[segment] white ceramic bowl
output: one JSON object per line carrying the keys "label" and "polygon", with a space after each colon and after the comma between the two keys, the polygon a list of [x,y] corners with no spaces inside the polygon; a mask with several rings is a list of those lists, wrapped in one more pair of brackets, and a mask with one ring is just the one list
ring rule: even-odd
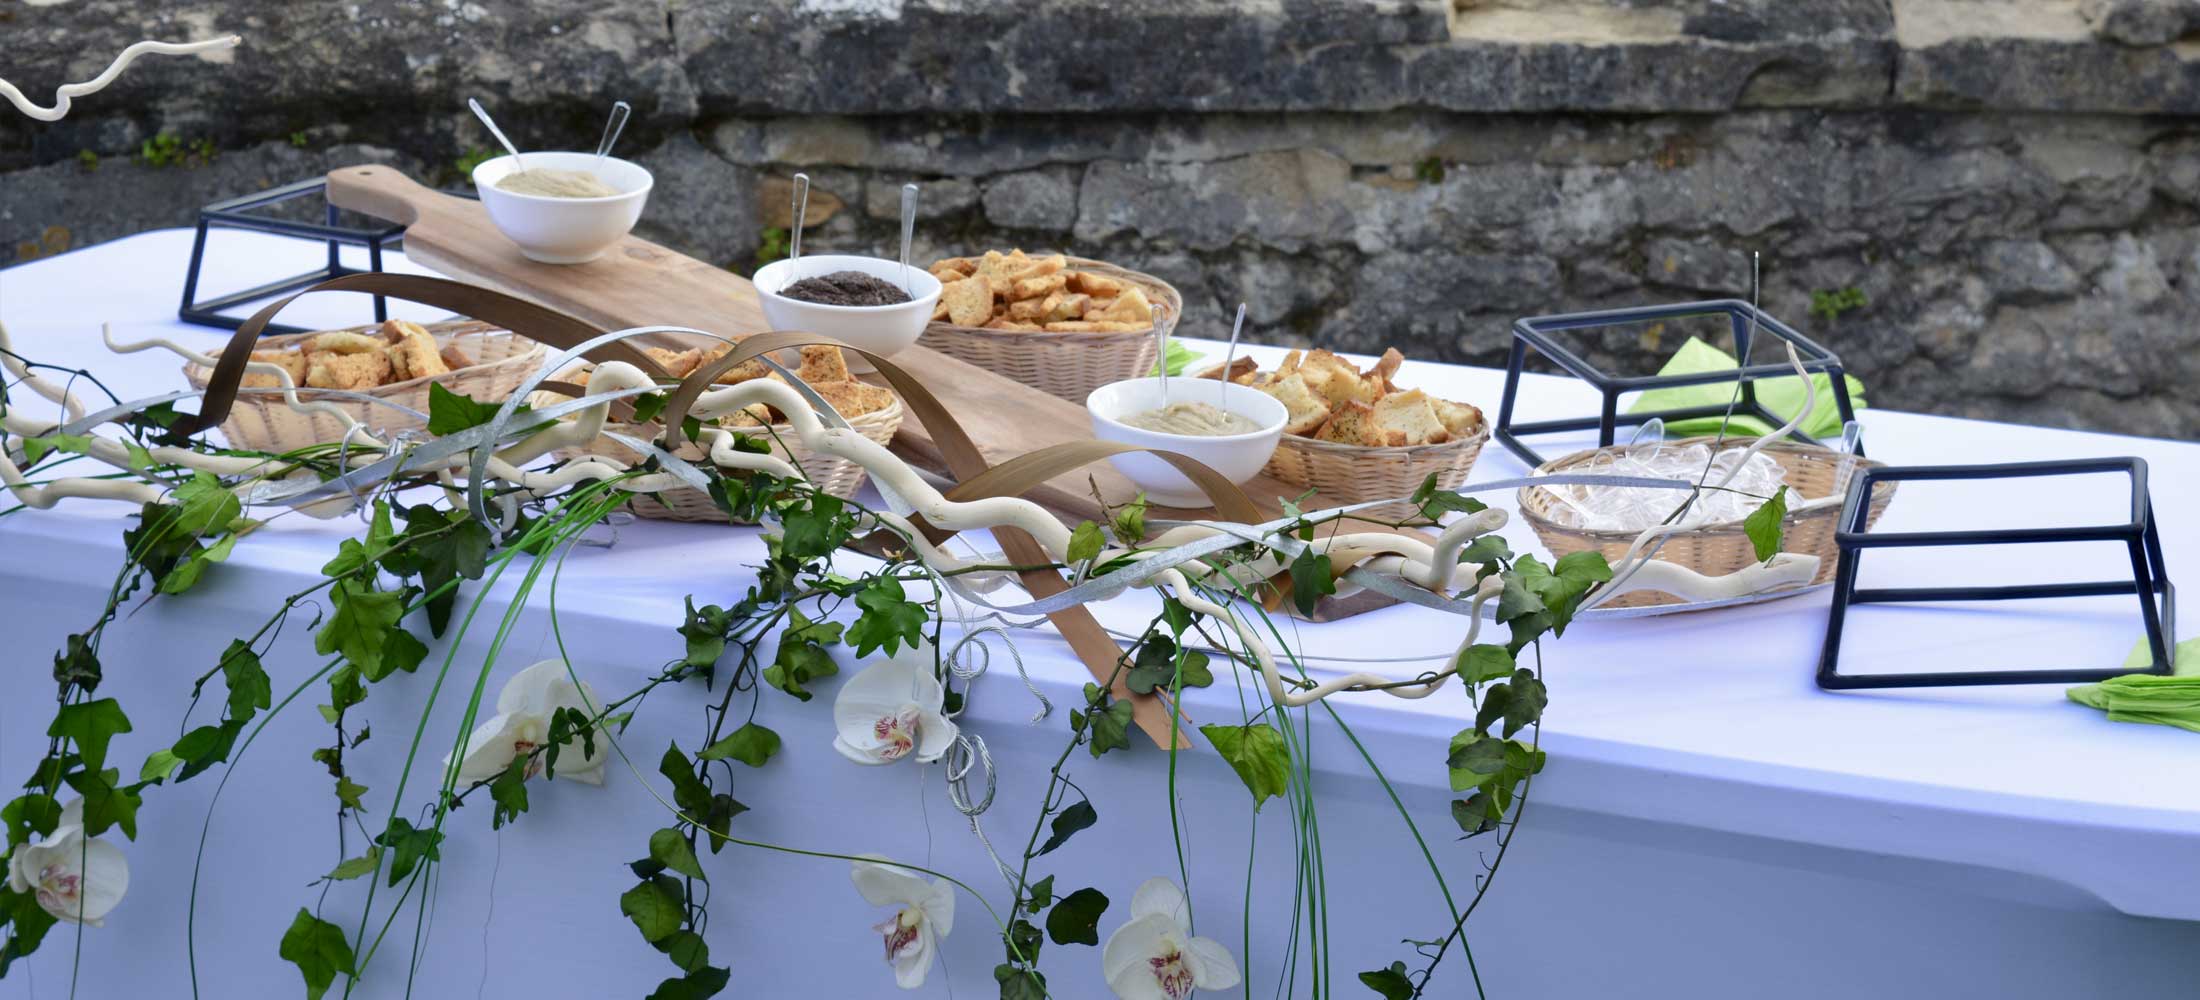
{"label": "white ceramic bowl", "polygon": [[562,264],[584,263],[598,257],[634,227],[654,183],[647,168],[613,157],[605,157],[599,166],[593,153],[569,152],[531,152],[523,155],[528,168],[589,171],[621,194],[595,198],[558,198],[514,193],[497,188],[496,183],[520,168],[510,155],[487,160],[474,169],[472,177],[482,203],[497,228],[517,245],[525,258],[543,263]]}
{"label": "white ceramic bowl", "polygon": [[[889,356],[915,343],[928,323],[942,289],[941,281],[914,263],[907,270],[906,287],[899,261],[855,255],[806,255],[797,261],[779,260],[757,269],[752,280],[766,318],[773,330],[795,330],[821,334],[881,356]],[[851,270],[874,276],[909,292],[910,302],[876,306],[839,306],[804,301],[779,294],[780,289],[804,278]],[[857,355],[846,358],[852,371],[869,371],[873,368]]]}
{"label": "white ceramic bowl", "polygon": [[[1289,412],[1280,401],[1254,388],[1214,380],[1181,376],[1166,378],[1168,403],[1202,401],[1251,419],[1261,429],[1243,434],[1219,436],[1194,436],[1144,430],[1121,423],[1117,418],[1162,407],[1164,379],[1149,377],[1123,380],[1099,387],[1088,396],[1087,405],[1095,436],[1101,440],[1177,452],[1204,463],[1235,483],[1243,483],[1261,472],[1276,448]],[[1194,483],[1162,459],[1151,454],[1135,453],[1109,457],[1116,468],[1142,489],[1153,503],[1176,507],[1208,507],[1211,502]]]}

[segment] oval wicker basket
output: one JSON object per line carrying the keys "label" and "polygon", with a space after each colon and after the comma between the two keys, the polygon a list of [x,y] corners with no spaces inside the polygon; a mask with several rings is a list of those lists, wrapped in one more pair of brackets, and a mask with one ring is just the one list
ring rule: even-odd
{"label": "oval wicker basket", "polygon": [[[1490,433],[1486,420],[1476,435],[1437,444],[1390,447],[1345,444],[1285,434],[1263,471],[1270,477],[1289,484],[1314,489],[1314,497],[1301,505],[1309,510],[1409,496],[1433,473],[1439,487],[1448,489],[1464,485]],[[1368,509],[1362,516],[1400,521],[1415,513],[1412,505],[1400,502]]]}
{"label": "oval wicker basket", "polygon": [[[1754,547],[1738,520],[1703,525],[1667,536],[1655,557],[1709,576],[1720,576],[1757,564]],[[1518,492],[1519,510],[1554,557],[1594,549],[1616,562],[1640,533],[1636,531],[1574,528],[1557,524],[1549,514],[1560,503],[1547,488],[1525,487]],[[1847,486],[1840,473],[1845,461],[1853,471],[1885,464],[1820,447],[1778,440],[1767,445],[1762,452],[1782,465],[1788,490],[1806,500],[1826,497]],[[1818,556],[1820,563],[1812,585],[1831,582],[1836,566],[1835,533],[1842,508],[1836,504],[1787,515],[1781,551]],[[1538,466],[1536,474],[1566,471],[1627,448],[1626,444],[1574,453]],[[1611,600],[1604,607],[1635,607],[1684,603],[1680,597],[1655,591],[1636,591]],[[1867,526],[1876,523],[1894,496],[1896,484],[1890,481],[1875,485],[1867,516]],[[1713,438],[1699,437],[1669,441],[1676,446],[1713,442]]]}
{"label": "oval wicker basket", "polygon": [[928,324],[919,341],[923,346],[1082,405],[1091,392],[1102,385],[1149,374],[1160,354],[1155,329],[1173,330],[1182,312],[1182,297],[1174,287],[1154,276],[1083,258],[1067,257],[1067,269],[1094,273],[1140,286],[1154,306],[1155,326],[1139,332],[1040,332],[1008,331],[960,326],[938,321]]}
{"label": "oval wicker basket", "polygon": [[[818,455],[793,438],[791,425],[782,423],[772,426],[772,434],[766,438],[773,454],[798,466],[812,483],[831,495],[851,498],[864,484],[868,472],[847,459]],[[731,520],[703,491],[683,485],[654,494],[635,494],[628,505],[637,516],[653,519],[728,524]],[[898,397],[886,408],[848,418],[849,425],[864,437],[882,445],[889,442],[901,424],[906,410]],[[638,452],[608,437],[599,437],[590,447],[558,450],[557,457],[568,460],[594,454],[632,465],[643,460]],[[644,438],[659,431],[656,425],[609,424],[606,429],[631,436]],[[692,462],[704,461],[704,452],[694,443],[684,442],[673,454]]]}
{"label": "oval wicker basket", "polygon": [[[483,402],[502,402],[542,363],[547,351],[541,343],[472,319],[425,324],[440,346],[454,346],[476,360],[472,367],[358,391],[364,394],[427,414],[432,383]],[[279,392],[241,390],[221,430],[233,448],[279,453],[341,440],[347,428],[334,414],[292,408]],[[424,428],[426,422],[395,408],[300,387],[298,399],[331,404],[385,440],[393,433]],[[206,389],[214,368],[193,362],[183,368],[193,389]],[[262,350],[289,347],[317,333],[263,337],[256,346]],[[378,335],[378,324],[333,331]]]}

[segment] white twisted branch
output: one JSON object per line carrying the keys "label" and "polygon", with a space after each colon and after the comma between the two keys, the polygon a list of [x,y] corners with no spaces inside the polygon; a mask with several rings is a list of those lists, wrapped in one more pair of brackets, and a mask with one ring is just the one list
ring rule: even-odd
{"label": "white twisted branch", "polygon": [[128,46],[98,77],[81,83],[65,84],[57,88],[54,103],[51,107],[39,107],[7,80],[0,78],[0,97],[4,97],[25,115],[35,120],[50,122],[58,121],[68,113],[73,98],[95,93],[109,85],[140,56],[149,54],[174,56],[191,55],[236,47],[242,42],[241,36],[230,35],[191,43],[143,41]]}

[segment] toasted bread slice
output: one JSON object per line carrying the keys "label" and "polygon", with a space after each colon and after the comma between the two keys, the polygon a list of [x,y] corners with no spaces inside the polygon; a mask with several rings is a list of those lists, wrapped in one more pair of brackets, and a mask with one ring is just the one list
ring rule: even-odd
{"label": "toasted bread slice", "polygon": [[1128,322],[1151,324],[1153,320],[1153,311],[1150,302],[1142,291],[1135,287],[1125,287],[1117,297],[1098,315],[1088,313],[1087,318],[1105,321]]}
{"label": "toasted bread slice", "polygon": [[1279,378],[1297,371],[1301,368],[1305,355],[1303,351],[1296,349],[1291,349],[1287,354],[1276,370],[1276,374]]}
{"label": "toasted bread slice", "polygon": [[402,339],[389,348],[395,379],[402,380],[429,377],[448,373],[451,369],[441,358],[440,349],[434,338],[426,329],[414,324],[405,323],[402,329]]}
{"label": "toasted bread slice", "polygon": [[1060,254],[1054,254],[1036,258],[1026,258],[1020,267],[1015,268],[1008,273],[1011,281],[1017,283],[1060,274],[1066,283],[1067,275],[1063,273],[1067,262],[1066,257]]}
{"label": "toasted bread slice", "polygon": [[1339,443],[1375,447],[1405,445],[1405,432],[1385,429],[1376,423],[1372,406],[1357,400],[1349,400],[1332,409],[1330,418],[1314,435],[1317,439]]}
{"label": "toasted bread slice", "polygon": [[[1088,295],[1058,289],[1044,298],[1039,305],[1039,322],[1056,322],[1082,318],[1092,300]],[[1014,308],[1012,304],[1011,313],[1013,318]]]}
{"label": "toasted bread slice", "polygon": [[[1228,380],[1244,384],[1257,370],[1257,362],[1248,357],[1237,357],[1229,363],[1226,375]],[[1194,377],[1202,379],[1221,379],[1225,377],[1224,365],[1216,364],[1200,372]]]}
{"label": "toasted bread slice", "polygon": [[477,363],[474,358],[467,354],[455,345],[444,345],[439,350],[439,357],[450,370],[455,371],[471,367]]}
{"label": "toasted bread slice", "polygon": [[1432,397],[1432,405],[1438,418],[1453,438],[1470,438],[1483,433],[1485,426],[1484,417],[1481,411],[1473,405]]}
{"label": "toasted bread slice", "polygon": [[1071,290],[1103,299],[1111,299],[1119,295],[1125,286],[1121,280],[1089,272],[1070,272],[1069,286]]}
{"label": "toasted bread slice", "polygon": [[1452,437],[1436,414],[1430,398],[1420,389],[1385,394],[1372,405],[1372,413],[1377,426],[1387,432],[1402,432],[1408,445],[1444,443]]}
{"label": "toasted bread slice", "polygon": [[941,297],[947,308],[949,321],[955,325],[970,327],[982,326],[992,318],[994,294],[990,289],[988,278],[982,275],[950,282],[944,286]]}
{"label": "toasted bread slice", "polygon": [[1330,411],[1325,401],[1308,387],[1298,373],[1293,373],[1257,387],[1262,391],[1276,398],[1286,406],[1288,414],[1284,429],[1285,433],[1301,436],[1311,435],[1330,419]]}
{"label": "toasted bread slice", "polygon": [[845,418],[852,418],[887,408],[895,399],[894,395],[888,390],[857,381],[847,381],[819,383],[812,385],[826,401]]}
{"label": "toasted bread slice", "polygon": [[682,351],[676,351],[664,348],[651,347],[643,349],[643,353],[658,364],[669,375],[675,378],[683,378],[694,370],[700,362],[703,354],[702,349],[693,349]]}
{"label": "toasted bread slice", "polygon": [[1013,280],[1007,297],[1013,301],[1032,299],[1041,299],[1056,292],[1062,291],[1066,284],[1066,276],[1057,272]]}
{"label": "toasted bread slice", "polygon": [[310,387],[356,391],[378,387],[388,381],[392,371],[390,359],[380,348],[370,352],[346,353],[319,351],[308,354],[306,384]]}
{"label": "toasted bread slice", "polygon": [[1356,368],[1326,350],[1317,349],[1309,354],[1299,368],[1300,374],[1307,376],[1308,383],[1334,406],[1347,402],[1354,401],[1371,404],[1383,394],[1381,380],[1360,374]]}
{"label": "toasted bread slice", "polygon": [[1393,377],[1402,365],[1404,357],[1395,347],[1388,347],[1368,374],[1379,380],[1385,392],[1397,391]]}
{"label": "toasted bread slice", "polygon": [[1019,323],[1040,323],[1046,321],[1046,300],[1036,299],[1009,302],[1006,312],[1002,314],[1006,319]]}
{"label": "toasted bread slice", "polygon": [[804,381],[812,383],[848,381],[852,379],[841,348],[828,345],[811,345],[800,348],[801,361],[797,373]]}
{"label": "toasted bread slice", "polygon": [[318,353],[353,354],[382,352],[389,342],[381,337],[351,332],[338,331],[317,334],[304,340],[301,347],[307,354]]}
{"label": "toasted bread slice", "polygon": [[[251,362],[278,365],[290,376],[290,384],[295,387],[304,386],[307,372],[306,356],[300,351],[288,349],[252,351],[250,358]],[[247,388],[280,387],[282,383],[276,374],[256,372],[248,369],[240,385]]]}

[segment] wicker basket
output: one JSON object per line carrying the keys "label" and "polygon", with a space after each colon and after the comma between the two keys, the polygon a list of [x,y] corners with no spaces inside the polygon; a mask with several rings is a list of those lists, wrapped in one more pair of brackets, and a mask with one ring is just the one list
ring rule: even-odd
{"label": "wicker basket", "polygon": [[[835,496],[850,498],[862,487],[868,473],[861,466],[842,458],[821,456],[802,446],[793,436],[791,424],[780,424],[772,426],[771,453],[798,466],[814,485]],[[727,524],[732,522],[705,492],[688,486],[680,486],[654,494],[635,494],[629,504],[636,515],[653,519]],[[902,422],[906,410],[898,398],[886,408],[848,418],[850,426],[867,439],[883,445],[889,442]],[[559,450],[558,458],[571,460],[594,453],[631,465],[641,462],[643,457],[632,449],[607,437],[599,437],[591,447]],[[657,432],[657,425],[640,426],[611,423],[605,429],[642,439]],[[704,452],[693,443],[683,442],[674,454],[693,463],[705,460]]]}
{"label": "wicker basket", "polygon": [[[1268,476],[1286,483],[1316,490],[1306,508],[1341,506],[1375,500],[1408,497],[1433,473],[1439,487],[1448,489],[1463,485],[1490,434],[1487,421],[1476,435],[1437,444],[1390,447],[1345,444],[1284,434],[1264,470]],[[1392,520],[1403,519],[1415,513],[1411,504],[1395,503],[1368,509],[1362,516]]]}
{"label": "wicker basket", "polygon": [[[359,392],[427,414],[431,383],[484,402],[502,402],[538,367],[547,354],[543,344],[484,323],[462,319],[426,325],[440,345],[454,346],[476,360],[473,366],[440,375],[417,378],[364,390]],[[220,429],[233,448],[279,453],[341,440],[347,428],[334,414],[293,409],[279,392],[241,391]],[[385,441],[392,433],[423,428],[426,422],[395,408],[301,387],[296,391],[300,400],[330,403]],[[213,367],[190,362],[183,371],[193,388],[205,390],[213,374]],[[260,350],[286,348],[316,334],[307,333],[262,338],[257,345]],[[369,325],[341,331],[377,335],[379,326]]]}
{"label": "wicker basket", "polygon": [[[1149,374],[1159,355],[1158,338],[1153,327],[1143,331],[1095,333],[1004,331],[933,322],[926,327],[919,343],[945,354],[1082,405],[1091,392],[1102,385]],[[1173,330],[1182,312],[1182,297],[1174,287],[1156,277],[1088,259],[1068,257],[1066,268],[1117,279],[1140,287],[1154,306],[1155,327]]]}
{"label": "wicker basket", "polygon": [[[1700,526],[1667,536],[1656,557],[1708,576],[1721,576],[1759,563],[1740,520]],[[1547,549],[1557,557],[1594,548],[1616,563],[1640,533],[1636,531],[1574,528],[1557,524],[1549,514],[1560,503],[1547,488],[1527,487],[1518,491],[1519,508]],[[1770,442],[1762,452],[1782,465],[1788,490],[1806,500],[1833,495],[1844,460],[1856,471],[1884,464],[1819,447],[1786,441]],[[1837,552],[1834,537],[1841,511],[1839,504],[1787,515],[1781,551],[1818,556],[1820,563],[1812,584],[1828,583],[1835,573]],[[1567,471],[1628,447],[1623,445],[1580,452],[1546,462],[1536,470],[1538,474]],[[1635,607],[1683,603],[1682,598],[1656,591],[1636,591],[1611,600],[1605,607]],[[1867,526],[1876,523],[1894,496],[1895,482],[1876,483],[1867,516]],[[1676,446],[1714,442],[1709,437],[1674,440]]]}

